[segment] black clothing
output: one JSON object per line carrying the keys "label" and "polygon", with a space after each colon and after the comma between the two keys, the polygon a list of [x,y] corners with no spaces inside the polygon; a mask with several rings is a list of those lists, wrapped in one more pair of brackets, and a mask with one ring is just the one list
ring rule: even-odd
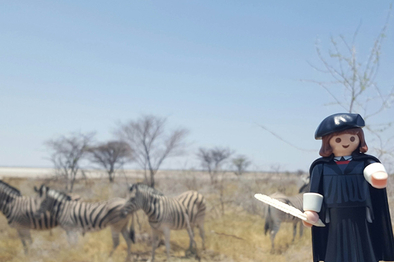
{"label": "black clothing", "polygon": [[319,217],[327,226],[323,228],[312,227],[313,258],[315,262],[319,261],[332,262],[376,262],[380,260],[390,261],[394,260],[394,241],[387,199],[386,190],[373,188],[365,179],[363,175],[363,170],[366,166],[379,160],[372,156],[353,152],[352,159],[348,164],[338,166],[334,161],[333,156],[317,159],[311,166],[310,172],[311,178],[311,185],[310,192],[315,192],[323,195],[323,204]]}

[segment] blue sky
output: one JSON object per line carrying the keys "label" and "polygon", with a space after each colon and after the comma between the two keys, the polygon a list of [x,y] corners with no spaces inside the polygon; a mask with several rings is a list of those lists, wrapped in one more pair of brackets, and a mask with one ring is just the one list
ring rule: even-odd
{"label": "blue sky", "polygon": [[[322,50],[328,50],[330,36],[344,35],[349,40],[360,25],[356,42],[361,59],[365,57],[386,20],[391,1],[145,1],[2,1],[0,5],[0,91],[0,118],[2,122],[0,133],[0,166],[51,167],[43,141],[76,131],[85,132],[96,131],[98,141],[110,140],[117,123],[135,119],[144,114],[151,114],[168,118],[169,128],[183,127],[189,129],[189,155],[166,162],[165,168],[198,168],[194,154],[199,147],[229,147],[239,154],[243,154],[252,159],[254,170],[270,170],[273,165],[280,165],[282,170],[307,170],[311,162],[318,157],[319,141],[315,141],[313,135],[317,126],[325,116],[342,111],[338,106],[326,106],[332,101],[325,91],[317,85],[299,81],[303,79],[326,80],[326,76],[313,69],[309,63],[320,65],[315,48],[316,39],[320,39]],[[378,82],[383,91],[392,88],[394,77],[392,73],[394,54],[393,20],[391,20],[383,45]],[[258,125],[263,125],[297,146],[311,151],[300,151],[277,139]],[[393,121],[394,109],[375,117],[374,121]]]}

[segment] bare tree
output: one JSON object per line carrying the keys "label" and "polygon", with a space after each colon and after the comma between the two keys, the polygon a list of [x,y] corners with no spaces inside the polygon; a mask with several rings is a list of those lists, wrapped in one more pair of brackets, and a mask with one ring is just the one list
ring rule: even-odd
{"label": "bare tree", "polygon": [[[211,149],[200,148],[197,154],[197,156],[201,163],[201,166],[208,171],[211,181],[211,185],[212,183],[214,189],[218,191],[219,199],[219,203],[216,205],[220,205],[221,214],[224,215],[225,209],[225,204],[229,202],[228,198],[225,195],[225,191],[226,187],[225,182],[226,182],[223,178],[223,174],[227,171],[222,168],[227,162],[233,153],[230,149],[226,148],[216,147]],[[213,203],[213,207],[217,206]]]}
{"label": "bare tree", "polygon": [[95,133],[81,134],[83,133],[71,133],[69,136],[61,136],[55,139],[47,140],[49,141],[44,142],[45,146],[51,151],[50,160],[53,164],[55,169],[56,175],[60,176],[66,180],[65,189],[72,193],[75,180],[78,172],[82,171],[80,167],[81,160],[85,159],[87,152],[87,150],[92,142],[95,135]]}
{"label": "bare tree", "polygon": [[103,143],[88,149],[90,161],[105,169],[109,177],[109,180],[111,183],[114,182],[115,176],[116,171],[123,168],[124,164],[132,161],[132,152],[130,147],[127,143],[120,141],[108,141],[110,142]]}
{"label": "bare tree", "polygon": [[207,170],[210,176],[211,181],[212,185],[216,183],[218,174],[222,171],[222,167],[223,165],[229,158],[232,154],[231,150],[227,148],[216,147],[211,149],[200,148],[197,154],[197,156],[200,161],[203,168]]}
{"label": "bare tree", "polygon": [[244,173],[251,163],[246,156],[240,155],[235,158],[232,159],[232,163],[235,168],[235,170],[234,172],[237,177],[239,177]]}
{"label": "bare tree", "polygon": [[[184,152],[185,145],[185,139],[188,133],[188,130],[181,128],[171,131],[166,131],[166,125],[167,119],[151,115],[145,115],[134,121],[131,121],[125,124],[120,124],[115,133],[121,140],[127,142],[130,146],[136,160],[140,166],[145,172],[145,178],[147,183],[152,187],[154,187],[155,183],[154,177],[164,160],[170,157],[177,156]],[[149,172],[150,178],[147,177],[147,172]]]}
{"label": "bare tree", "polygon": [[[356,112],[362,114],[366,120],[375,116],[390,108],[394,100],[394,86],[389,86],[381,87],[377,84],[376,80],[380,65],[382,50],[382,45],[385,38],[391,12],[391,6],[386,22],[376,38],[370,51],[365,59],[361,59],[355,42],[359,29],[355,31],[351,43],[342,34],[337,38],[331,37],[330,48],[325,55],[319,44],[316,42],[316,51],[322,66],[320,67],[310,65],[315,69],[322,73],[327,74],[330,80],[326,81],[306,80],[317,84],[326,90],[333,100],[332,104],[337,105],[347,112],[351,113]],[[393,131],[394,121],[388,121],[379,123],[366,125],[366,129],[376,138],[378,145],[374,148],[379,158],[388,154],[393,157],[393,148],[392,141],[394,140]],[[389,134],[388,138],[383,135]]]}
{"label": "bare tree", "polygon": [[339,35],[339,41],[332,36],[330,40],[331,47],[328,52],[328,58],[324,55],[318,42],[316,45],[316,51],[319,59],[323,66],[322,68],[311,65],[315,70],[327,74],[331,77],[331,81],[311,81],[325,89],[335,102],[331,103],[337,105],[349,113],[356,112],[364,113],[364,119],[375,115],[390,107],[394,96],[394,87],[385,90],[377,85],[376,80],[380,62],[381,48],[387,27],[387,21],[382,30],[374,41],[374,44],[365,61],[360,61],[358,50],[354,41],[359,33],[357,29],[350,44],[343,35]]}

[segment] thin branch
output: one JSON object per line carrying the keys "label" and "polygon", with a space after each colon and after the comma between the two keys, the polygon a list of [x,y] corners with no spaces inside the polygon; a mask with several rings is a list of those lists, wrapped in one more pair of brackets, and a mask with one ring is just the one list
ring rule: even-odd
{"label": "thin branch", "polygon": [[315,152],[315,150],[306,149],[298,147],[291,143],[287,141],[274,132],[263,126],[256,123],[256,125],[260,127],[270,133],[283,142],[291,146],[292,147],[297,149],[301,151],[310,152]]}
{"label": "thin branch", "polygon": [[236,239],[245,241],[246,240],[242,238],[237,236],[224,233],[220,233],[212,230],[211,232],[215,234],[223,236],[236,238]]}

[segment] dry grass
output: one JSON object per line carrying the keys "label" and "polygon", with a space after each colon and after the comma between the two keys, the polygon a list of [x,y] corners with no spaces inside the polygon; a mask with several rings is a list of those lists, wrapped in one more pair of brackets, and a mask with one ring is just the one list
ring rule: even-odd
{"label": "dry grass", "polygon": [[[198,190],[207,197],[207,211],[205,227],[206,237],[206,250],[201,250],[201,240],[196,228],[196,239],[198,250],[198,254],[202,261],[272,261],[283,262],[288,261],[297,262],[312,261],[311,251],[310,230],[305,229],[302,239],[298,234],[295,243],[291,243],[292,233],[292,225],[283,223],[275,241],[275,253],[270,253],[271,245],[269,237],[264,235],[263,204],[253,199],[253,194],[259,192],[269,194],[281,187],[288,194],[295,194],[298,186],[294,182],[295,177],[285,176],[281,179],[271,180],[266,177],[245,179],[240,181],[236,179],[225,181],[224,200],[224,215],[221,209],[217,190],[206,182],[198,184]],[[112,248],[112,242],[110,228],[97,232],[87,233],[84,237],[80,236],[78,246],[70,247],[66,240],[66,233],[60,228],[54,228],[51,235],[49,231],[31,231],[33,240],[28,257],[23,252],[22,246],[16,231],[7,225],[5,217],[0,214],[0,262],[79,262],[124,261],[127,251],[126,243],[122,238],[119,247],[110,259],[108,255]],[[104,179],[92,179],[88,181],[78,181],[74,191],[86,201],[93,201],[102,200],[117,196],[124,197],[127,189],[127,184],[120,180],[111,185]],[[172,261],[196,261],[196,257],[186,257],[185,252],[189,244],[187,231],[171,231],[171,251]],[[195,179],[186,178],[182,181],[173,181],[168,175],[157,179],[157,188],[167,195],[176,195],[191,188],[188,182]],[[33,186],[38,186],[44,181],[33,179],[23,179],[9,178],[4,181],[20,189],[24,195],[34,195]],[[147,261],[151,254],[151,245],[146,241],[140,241],[131,247],[135,261]],[[150,232],[144,213],[139,210],[138,215],[140,224],[137,228],[137,235],[142,236]],[[165,248],[163,244],[156,251],[156,261],[166,261]],[[62,185],[54,181],[45,181],[48,185],[60,189]],[[197,183],[192,183],[192,187],[196,187]]]}

